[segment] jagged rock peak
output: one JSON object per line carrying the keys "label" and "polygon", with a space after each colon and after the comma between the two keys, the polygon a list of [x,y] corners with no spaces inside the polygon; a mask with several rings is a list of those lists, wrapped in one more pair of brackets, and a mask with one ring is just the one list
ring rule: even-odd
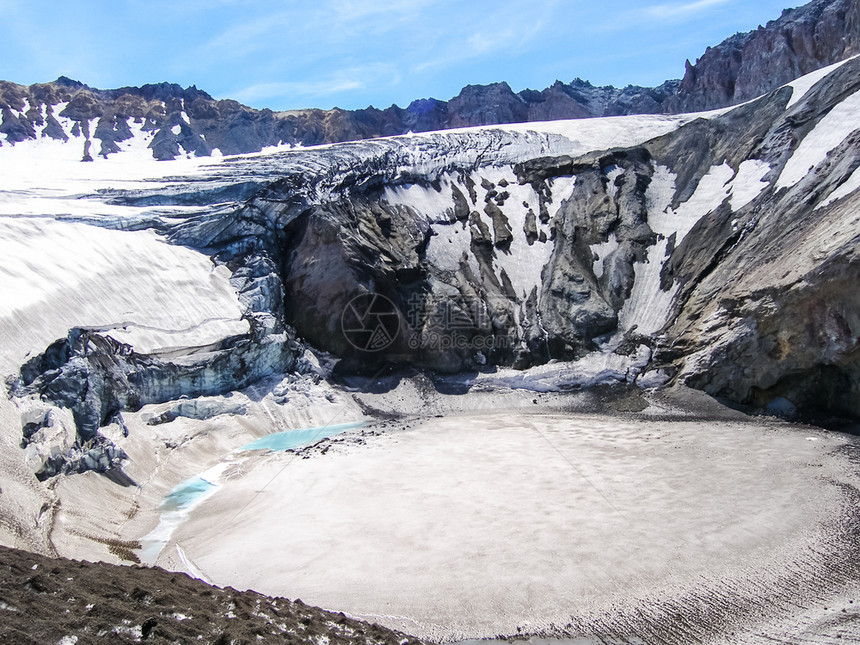
{"label": "jagged rock peak", "polygon": [[780,17],[753,31],[734,35],[715,47],[709,47],[695,65],[687,61],[686,73],[676,96],[666,102],[667,111],[675,113],[725,107],[753,99],[796,78],[860,52],[860,2],[856,0],[815,0],[801,7],[784,10]]}

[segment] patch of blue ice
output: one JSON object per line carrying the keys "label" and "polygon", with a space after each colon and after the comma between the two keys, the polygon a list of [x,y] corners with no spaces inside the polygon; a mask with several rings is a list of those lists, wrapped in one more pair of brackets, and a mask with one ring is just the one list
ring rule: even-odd
{"label": "patch of blue ice", "polygon": [[161,510],[183,510],[192,504],[201,497],[216,488],[216,485],[200,477],[193,477],[177,485],[163,500],[161,506]]}

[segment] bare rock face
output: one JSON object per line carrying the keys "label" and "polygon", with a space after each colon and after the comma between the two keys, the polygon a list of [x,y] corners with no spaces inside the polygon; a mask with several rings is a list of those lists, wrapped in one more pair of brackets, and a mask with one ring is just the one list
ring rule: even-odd
{"label": "bare rock face", "polygon": [[515,123],[528,121],[528,106],[525,100],[513,92],[507,83],[497,83],[485,86],[470,85],[464,88],[457,97],[448,102],[448,127],[463,127],[493,123]]}
{"label": "bare rock face", "polygon": [[634,114],[657,114],[665,112],[664,105],[677,92],[679,81],[670,80],[655,88],[648,88],[632,85],[622,88],[617,88],[610,86],[597,87],[586,81],[577,78],[568,84],[558,81],[542,91],[526,90],[519,94],[528,104],[528,121],[536,121],[577,118],[585,118]]}
{"label": "bare rock face", "polygon": [[856,61],[849,62],[818,85],[803,101],[781,114],[780,106],[785,90],[727,114],[720,122],[734,124],[716,137],[714,122],[690,129],[687,142],[683,135],[654,143],[655,157],[676,168],[691,167],[692,157],[669,161],[664,155],[676,156],[677,149],[692,149],[692,138],[709,140],[707,165],[725,158],[732,167],[750,159],[769,164],[763,180],[773,183],[755,199],[738,210],[725,202],[696,224],[663,268],[664,285],[679,284],[678,318],[669,329],[662,359],[674,361],[680,379],[713,395],[775,413],[810,415],[821,420],[830,415],[859,416],[857,345],[860,322],[857,299],[847,295],[860,278],[856,254],[857,231],[854,225],[858,195],[854,192],[834,193],[860,165],[860,136],[848,124],[845,139],[821,159],[809,159],[810,170],[792,179],[780,178],[795,155],[802,155],[803,138],[814,136],[816,125],[838,108],[841,102],[858,90]]}

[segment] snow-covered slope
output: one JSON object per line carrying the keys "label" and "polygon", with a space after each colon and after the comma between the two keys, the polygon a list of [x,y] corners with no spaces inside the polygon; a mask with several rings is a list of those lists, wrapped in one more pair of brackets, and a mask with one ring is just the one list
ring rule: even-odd
{"label": "snow-covered slope", "polygon": [[100,229],[84,224],[40,217],[0,217],[0,253],[4,259],[0,269],[0,332],[4,339],[1,370],[12,374],[24,363],[28,352],[39,351],[58,338],[64,337],[73,326],[100,330],[144,353],[157,353],[185,347],[206,346],[224,338],[249,332],[235,287],[231,286],[229,269],[214,266],[206,256],[181,247],[171,246],[151,230],[127,231]]}

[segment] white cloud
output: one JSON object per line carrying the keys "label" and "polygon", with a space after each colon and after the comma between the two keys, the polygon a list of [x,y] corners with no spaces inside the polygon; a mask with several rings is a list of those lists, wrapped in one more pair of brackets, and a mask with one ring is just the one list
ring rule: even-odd
{"label": "white cloud", "polygon": [[521,23],[511,26],[485,29],[472,34],[462,40],[454,38],[452,43],[446,43],[447,47],[441,54],[425,60],[413,67],[414,73],[461,63],[468,60],[485,56],[502,51],[516,51],[528,46],[542,31],[546,25],[546,20],[540,19],[530,25]]}
{"label": "white cloud", "polygon": [[348,68],[335,71],[324,78],[309,80],[259,83],[230,92],[229,96],[241,102],[253,104],[276,98],[286,97],[291,103],[313,100],[375,87],[398,84],[400,77],[393,65],[380,64],[357,68]]}
{"label": "white cloud", "polygon": [[653,26],[657,25],[662,26],[676,25],[698,19],[702,19],[719,8],[738,3],[737,0],[695,0],[691,2],[666,2],[630,9],[614,15],[611,20],[601,24],[595,25],[594,30],[598,32],[609,32],[622,31],[640,27],[644,25]]}
{"label": "white cloud", "polygon": [[697,1],[680,4],[679,3],[654,5],[641,9],[642,13],[655,19],[665,20],[663,19],[675,20],[681,18],[685,18],[705,12],[714,7],[728,4],[734,0],[697,0]]}

